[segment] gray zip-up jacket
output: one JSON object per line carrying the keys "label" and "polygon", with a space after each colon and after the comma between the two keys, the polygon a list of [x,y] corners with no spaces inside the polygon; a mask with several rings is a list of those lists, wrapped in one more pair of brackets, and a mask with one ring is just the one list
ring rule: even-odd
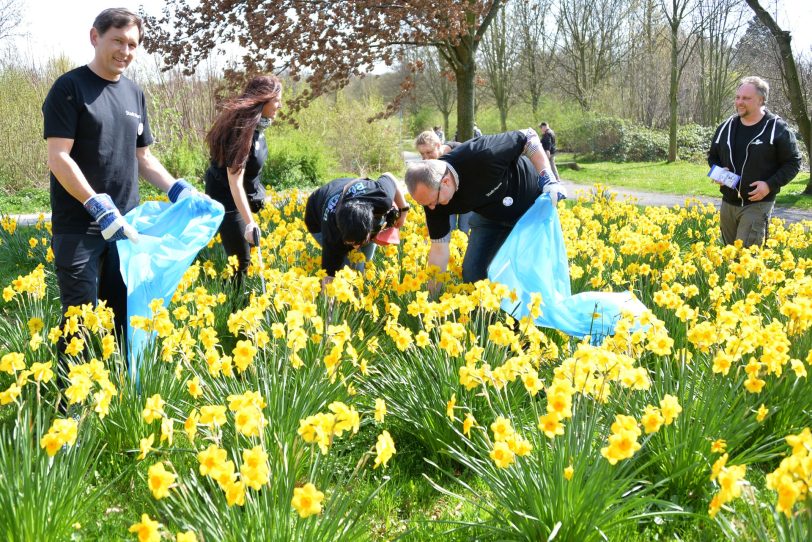
{"label": "gray zip-up jacket", "polygon": [[710,166],[716,165],[727,168],[742,177],[736,189],[720,186],[723,200],[731,204],[741,206],[754,203],[748,199],[748,193],[752,190],[751,183],[758,181],[764,181],[769,185],[770,193],[760,201],[774,201],[781,188],[790,182],[800,170],[801,156],[794,133],[783,119],[769,111],[765,111],[766,121],[762,130],[749,142],[741,171],[736,171],[733,158],[736,130],[742,125],[738,115],[734,114],[719,126],[714,134],[708,154],[708,162]]}

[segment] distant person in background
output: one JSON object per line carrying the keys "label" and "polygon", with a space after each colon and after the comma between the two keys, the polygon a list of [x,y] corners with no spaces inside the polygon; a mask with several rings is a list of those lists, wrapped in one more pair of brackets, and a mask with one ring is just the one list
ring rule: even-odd
{"label": "distant person in background", "polygon": [[[473,137],[478,137],[482,136],[482,132],[476,124],[477,123],[474,123],[473,130]],[[454,134],[454,138],[453,138],[455,141],[459,141],[459,130],[457,129]]]}
{"label": "distant person in background", "polygon": [[441,141],[434,131],[427,130],[420,133],[415,140],[415,147],[422,159],[436,159],[440,156],[449,152],[461,144],[455,141]]}
{"label": "distant person in background", "polygon": [[219,230],[222,244],[228,256],[236,256],[239,264],[237,279],[239,284],[250,263],[250,247],[261,232],[251,213],[261,211],[264,205],[265,191],[261,183],[260,174],[268,153],[264,132],[271,123],[281,106],[282,85],[275,76],[257,76],[250,80],[242,94],[226,102],[206,137],[210,153],[210,165],[205,174],[206,193],[225,207],[225,215]]}
{"label": "distant person in background", "polygon": [[560,177],[555,162],[555,155],[557,151],[556,144],[556,136],[553,130],[549,128],[547,122],[541,122],[539,126],[541,133],[541,141],[543,148],[547,154],[555,179],[560,181]]}
{"label": "distant person in background", "polygon": [[[444,143],[438,138],[435,132],[427,130],[418,135],[415,141],[415,146],[417,151],[423,160],[435,160],[461,145],[458,141],[447,141]],[[452,230],[457,229],[467,234],[470,232],[470,228],[469,221],[471,216],[471,212],[461,214],[455,214],[450,216],[450,225]]]}
{"label": "distant person in background", "polygon": [[740,239],[745,246],[761,245],[767,237],[768,227],[776,196],[782,187],[789,183],[800,170],[801,157],[794,134],[785,121],[765,108],[769,94],[769,84],[759,77],[746,77],[741,80],[734,99],[735,113],[719,126],[714,134],[708,154],[708,165],[725,169],[740,176],[735,188],[719,183],[722,196],[720,215],[720,226],[723,243],[729,245]]}
{"label": "distant person in background", "polygon": [[444,133],[441,126],[433,126],[433,131],[437,136],[440,142],[443,143],[445,142],[445,138]]}

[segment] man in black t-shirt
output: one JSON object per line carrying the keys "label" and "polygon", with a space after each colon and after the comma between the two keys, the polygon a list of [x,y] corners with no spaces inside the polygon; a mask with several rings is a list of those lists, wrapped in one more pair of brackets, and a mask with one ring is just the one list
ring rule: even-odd
{"label": "man in black t-shirt", "polygon": [[[474,282],[487,277],[487,267],[521,216],[530,208],[542,191],[542,184],[549,184],[550,166],[537,135],[533,128],[494,135],[482,136],[468,141],[436,160],[425,160],[409,164],[405,177],[407,188],[416,202],[424,206],[431,245],[427,263],[445,272],[449,259],[450,215],[475,211],[470,221],[471,233],[463,264],[463,282]],[[432,283],[431,290],[438,286]]]}
{"label": "man in black t-shirt", "polygon": [[369,179],[343,178],[333,180],[311,193],[307,200],[304,220],[307,228],[322,248],[322,267],[329,277],[333,277],[337,271],[347,263],[347,256],[354,249],[360,249],[368,262],[373,257],[376,245],[373,241],[375,234],[388,227],[400,228],[404,224],[409,207],[393,176],[386,172],[375,181]]}
{"label": "man in black t-shirt", "polygon": [[52,214],[52,246],[63,314],[70,307],[104,300],[114,310],[116,330],[123,342],[126,336],[126,289],[119,270],[119,259],[115,241],[128,237],[137,241],[137,233],[121,217],[139,203],[138,180],[139,174],[155,186],[167,192],[172,202],[194,191],[184,180],[175,180],[148,150],[153,140],[149,126],[144,94],[136,84],[122,75],[133,59],[143,36],[141,19],[126,9],[108,9],[98,15],[89,34],[94,50],[94,58],[89,64],[67,72],[56,80],[43,103],[44,130],[51,173],[50,191]]}
{"label": "man in black t-shirt", "polygon": [[769,93],[769,87],[766,81],[758,77],[745,77],[739,84],[734,102],[736,112],[716,129],[708,154],[708,162],[711,167],[716,166],[734,173],[740,177],[736,186],[728,186],[717,180],[723,197],[720,212],[720,228],[724,244],[732,244],[739,239],[746,246],[763,243],[767,236],[768,226],[776,195],[780,189],[792,180],[800,169],[801,157],[795,136],[783,120],[767,110],[765,106]]}

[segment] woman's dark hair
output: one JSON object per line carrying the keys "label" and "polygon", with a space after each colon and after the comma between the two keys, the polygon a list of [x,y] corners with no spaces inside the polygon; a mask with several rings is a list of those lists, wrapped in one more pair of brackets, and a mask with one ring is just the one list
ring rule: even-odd
{"label": "woman's dark hair", "polygon": [[272,76],[257,76],[251,79],[241,95],[226,102],[206,137],[212,161],[221,167],[225,166],[233,170],[240,170],[247,161],[251,149],[253,134],[260,120],[262,110],[266,103],[277,97],[281,92],[281,83],[277,77]]}
{"label": "woman's dark hair", "polygon": [[139,32],[139,44],[143,39],[144,35],[143,30],[143,23],[142,19],[132,12],[124,8],[109,8],[101,12],[95,19],[92,26],[98,31],[99,35],[103,35],[111,28],[124,28],[133,25],[137,27]]}
{"label": "woman's dark hair", "polygon": [[340,203],[336,210],[336,222],[344,243],[350,245],[358,245],[366,242],[375,225],[373,223],[375,219],[371,204],[357,199],[351,199]]}

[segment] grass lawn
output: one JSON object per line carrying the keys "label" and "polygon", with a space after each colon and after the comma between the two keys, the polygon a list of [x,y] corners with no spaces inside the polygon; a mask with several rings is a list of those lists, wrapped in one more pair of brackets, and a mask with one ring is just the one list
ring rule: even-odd
{"label": "grass lawn", "polygon": [[49,210],[50,206],[49,193],[47,189],[40,189],[33,188],[11,194],[0,191],[0,215],[35,213]]}
{"label": "grass lawn", "polygon": [[[640,162],[618,163],[610,162],[578,163],[581,169],[577,171],[569,168],[559,168],[559,172],[564,178],[573,182],[587,184],[601,183],[610,186],[622,187],[647,191],[693,196],[720,197],[718,186],[707,177],[708,167],[704,164],[678,161],[674,163],[660,162]],[[783,188],[775,200],[778,205],[803,209],[812,209],[812,196],[801,195],[809,179],[809,171],[802,171],[789,185]],[[573,155],[562,153],[557,158],[557,163],[573,162]]]}

